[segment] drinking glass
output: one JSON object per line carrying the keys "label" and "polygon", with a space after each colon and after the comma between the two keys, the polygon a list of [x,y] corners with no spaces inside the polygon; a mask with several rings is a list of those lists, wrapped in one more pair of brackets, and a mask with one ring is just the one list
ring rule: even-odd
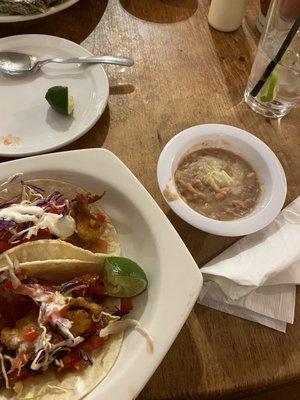
{"label": "drinking glass", "polygon": [[256,95],[255,91],[255,87],[262,78],[266,69],[269,64],[275,57],[290,31],[298,25],[300,14],[300,0],[273,0],[268,10],[267,21],[261,39],[259,43],[257,52],[248,81],[244,96],[246,103],[255,111],[269,118],[279,118],[285,115],[293,108],[300,98],[300,30],[297,28],[292,40],[283,55],[265,81],[262,87]]}

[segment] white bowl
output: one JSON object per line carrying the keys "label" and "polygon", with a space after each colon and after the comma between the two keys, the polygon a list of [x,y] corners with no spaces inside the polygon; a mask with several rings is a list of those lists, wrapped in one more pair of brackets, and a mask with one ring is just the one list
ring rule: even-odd
{"label": "white bowl", "polygon": [[[263,228],[273,221],[280,211],[285,201],[287,186],[284,170],[276,156],[265,143],[247,131],[231,126],[219,124],[207,124],[191,127],[178,134],[169,141],[163,150],[158,161],[157,176],[160,189],[165,199],[174,212],[184,220],[193,226],[204,231],[218,235],[227,236],[238,236],[253,233]],[[203,216],[188,206],[179,196],[174,180],[174,174],[179,162],[184,155],[203,147],[217,147],[230,150],[244,158],[252,165],[259,177],[262,187],[262,194],[260,200],[252,213],[240,219],[229,221],[220,221]],[[164,194],[165,188],[179,197],[171,202]]]}
{"label": "white bowl", "polygon": [[147,191],[129,170],[117,157],[107,150],[101,149],[87,149],[82,150],[54,153],[1,163],[0,183],[19,171],[24,173],[23,179],[47,178],[64,180],[77,185],[88,191],[95,192],[108,191],[102,202],[103,208],[110,216],[119,234],[123,255],[133,259],[141,265],[147,274],[149,283],[148,290],[133,299],[134,308],[132,318],[138,319],[151,335],[154,343],[154,350],[151,354],[147,349],[145,338],[135,330],[126,332],[124,343],[115,365],[103,381],[91,393],[86,396],[84,400],[131,400],[136,397],[161,362],[183,325],[199,295],[202,285],[202,275],[196,263],[172,225]]}

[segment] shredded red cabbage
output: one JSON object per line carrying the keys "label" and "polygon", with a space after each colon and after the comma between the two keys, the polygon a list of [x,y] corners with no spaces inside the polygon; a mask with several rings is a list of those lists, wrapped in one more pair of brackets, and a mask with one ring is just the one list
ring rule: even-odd
{"label": "shredded red cabbage", "polygon": [[17,226],[17,224],[19,228],[19,232],[25,231],[24,233],[19,235],[20,234],[15,234],[8,240],[10,244],[11,243],[17,243],[21,241],[26,237],[27,233],[27,229],[32,226],[33,226],[33,223],[30,221],[22,223],[19,224],[15,223],[15,226]]}
{"label": "shredded red cabbage", "polygon": [[29,188],[35,191],[40,194],[43,194],[45,190],[33,184],[25,182],[21,180],[21,184],[24,186]]}
{"label": "shredded red cabbage", "polygon": [[33,204],[42,208],[47,211],[48,206],[51,209],[53,206],[61,215],[65,215],[68,213],[69,209],[69,200],[64,198],[63,194],[61,192],[55,191],[46,198],[40,199],[38,200],[34,203]]}
{"label": "shredded red cabbage", "polygon": [[80,278],[77,277],[69,281],[62,284],[61,285],[59,290],[61,293],[65,293],[71,291],[69,290],[73,290],[78,286],[83,286],[87,287],[88,286],[84,284]]}
{"label": "shredded red cabbage", "polygon": [[10,229],[15,227],[16,225],[17,224],[13,221],[7,220],[2,220],[1,218],[0,223],[0,230],[10,230]]}
{"label": "shredded red cabbage", "polygon": [[16,200],[17,200],[18,196],[16,196],[8,200],[3,200],[5,201],[0,202],[0,209],[7,207],[13,204],[15,204]]}
{"label": "shredded red cabbage", "polygon": [[85,362],[91,364],[89,365],[93,365],[93,363],[89,356],[82,350],[78,350],[78,354],[80,358],[84,360]]}
{"label": "shredded red cabbage", "polygon": [[123,311],[120,309],[119,309],[113,313],[111,314],[114,316],[122,317],[130,313],[128,312],[130,311]]}
{"label": "shredded red cabbage", "polygon": [[63,196],[61,192],[57,191],[54,192],[47,197],[48,202],[55,202],[57,201]]}
{"label": "shredded red cabbage", "polygon": [[56,202],[63,197],[62,193],[55,191],[46,198],[40,199],[38,200],[34,203],[35,205],[43,208],[50,205],[51,204],[55,204],[55,202]]}

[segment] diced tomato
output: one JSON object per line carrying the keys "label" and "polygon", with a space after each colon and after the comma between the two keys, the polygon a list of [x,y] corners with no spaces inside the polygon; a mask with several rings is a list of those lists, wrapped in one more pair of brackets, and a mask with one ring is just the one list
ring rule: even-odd
{"label": "diced tomato", "polygon": [[100,347],[104,344],[105,340],[97,335],[95,335],[93,336],[81,344],[80,343],[79,348],[85,351],[90,351],[96,349]]}
{"label": "diced tomato", "polygon": [[81,283],[85,284],[86,285],[94,285],[98,283],[102,282],[102,278],[97,274],[84,274],[86,275],[82,275],[77,278],[74,279],[76,279]]}
{"label": "diced tomato", "polygon": [[53,206],[49,206],[51,207],[47,207],[46,211],[54,214],[61,214],[62,208],[57,208]]}
{"label": "diced tomato", "polygon": [[3,290],[7,292],[13,292],[14,289],[13,288],[11,281],[7,281],[5,282],[4,282],[3,286]]}
{"label": "diced tomato", "polygon": [[18,277],[21,281],[27,279],[27,271],[22,268],[20,268],[20,270],[18,274]]}
{"label": "diced tomato", "polygon": [[12,368],[15,369],[19,369],[26,364],[29,359],[29,355],[25,354],[24,354],[14,358],[14,360],[12,362]]}
{"label": "diced tomato", "polygon": [[100,239],[97,242],[97,246],[102,249],[105,250],[106,250],[108,246],[108,242],[106,240]]}
{"label": "diced tomato", "polygon": [[98,335],[94,335],[96,336],[92,336],[89,340],[89,343],[93,348],[94,349],[101,347],[104,343],[105,342],[104,338],[98,336]]}
{"label": "diced tomato", "polygon": [[[105,292],[104,286],[102,284],[102,278],[100,275],[96,274],[86,274],[75,278],[69,281],[62,284],[60,289],[63,290],[66,288],[74,287],[73,290],[73,295],[75,294],[83,297],[87,292],[92,293],[90,294],[94,293],[102,296]],[[83,288],[77,289],[76,287],[79,286],[83,286]]]}
{"label": "diced tomato", "polygon": [[61,309],[58,313],[61,318],[65,318],[67,314],[68,310],[66,306],[65,308]]}
{"label": "diced tomato", "polygon": [[85,367],[87,363],[82,359],[81,359],[77,361],[73,364],[73,368],[77,370],[79,370]]}
{"label": "diced tomato", "polygon": [[94,294],[98,296],[104,296],[106,294],[106,290],[104,286],[102,285],[97,285],[93,286],[90,286],[88,289],[88,293],[90,294]]}
{"label": "diced tomato", "polygon": [[128,312],[132,310],[133,308],[132,300],[129,298],[121,298],[121,311]]}
{"label": "diced tomato", "polygon": [[103,214],[97,214],[96,216],[96,220],[101,223],[106,223],[107,221],[107,217]]}
{"label": "diced tomato", "polygon": [[12,386],[15,382],[23,380],[32,375],[31,374],[25,367],[22,367],[20,370],[16,369],[9,374],[8,377],[10,386]]}
{"label": "diced tomato", "polygon": [[37,338],[39,336],[39,332],[37,330],[33,329],[25,329],[27,330],[23,330],[22,335],[25,341],[30,342],[34,342]]}
{"label": "diced tomato", "polygon": [[58,311],[53,311],[49,317],[49,321],[53,326],[56,325],[58,319],[63,318],[65,318],[67,314],[67,309],[65,306],[64,308]]}
{"label": "diced tomato", "polygon": [[73,348],[70,353],[66,354],[62,359],[64,366],[63,370],[74,369],[78,370],[83,368],[86,366],[87,362],[80,357],[79,351],[77,348]]}
{"label": "diced tomato", "polygon": [[[0,295],[0,310],[1,320],[4,324],[6,320],[7,322],[6,327],[13,327],[16,322],[21,318],[28,316],[30,314],[38,312],[38,307],[30,297],[19,295],[12,293],[7,293],[5,297]],[[1,288],[8,287],[8,281]]]}
{"label": "diced tomato", "polygon": [[11,248],[13,246],[7,241],[9,240],[1,239],[0,242],[0,253],[2,253],[7,250]]}
{"label": "diced tomato", "polygon": [[[48,229],[39,229],[37,233],[37,235],[34,235],[28,240],[31,241],[42,239],[48,239],[52,237]],[[22,243],[24,242],[23,240]],[[25,241],[27,241],[26,239]]]}
{"label": "diced tomato", "polygon": [[12,234],[11,233],[6,231],[0,230],[0,253],[2,253],[7,250],[11,248],[12,248],[18,244],[36,240],[41,239],[47,239],[52,238],[52,236],[49,231],[48,229],[40,229],[37,233],[37,235],[33,235],[30,239],[21,239],[20,242],[13,244],[9,242],[9,240],[12,236]]}

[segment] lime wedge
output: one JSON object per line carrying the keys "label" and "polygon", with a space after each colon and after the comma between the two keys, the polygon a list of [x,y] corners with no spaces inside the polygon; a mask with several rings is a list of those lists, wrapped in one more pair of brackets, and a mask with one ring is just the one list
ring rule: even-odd
{"label": "lime wedge", "polygon": [[131,297],[135,296],[139,294],[145,290],[148,284],[147,278],[145,273],[140,266],[133,261],[127,258],[119,257],[108,257],[105,262],[104,271],[104,283],[106,290],[107,294],[114,297]]}
{"label": "lime wedge", "polygon": [[268,102],[274,100],[276,96],[279,76],[278,72],[274,69],[272,72],[265,83],[262,89],[262,94],[261,92],[260,100],[263,102]]}
{"label": "lime wedge", "polygon": [[52,108],[56,111],[64,115],[71,115],[74,109],[74,100],[72,96],[69,96],[68,91],[68,87],[60,86],[55,86],[50,88],[49,88],[45,96],[46,99]]}

